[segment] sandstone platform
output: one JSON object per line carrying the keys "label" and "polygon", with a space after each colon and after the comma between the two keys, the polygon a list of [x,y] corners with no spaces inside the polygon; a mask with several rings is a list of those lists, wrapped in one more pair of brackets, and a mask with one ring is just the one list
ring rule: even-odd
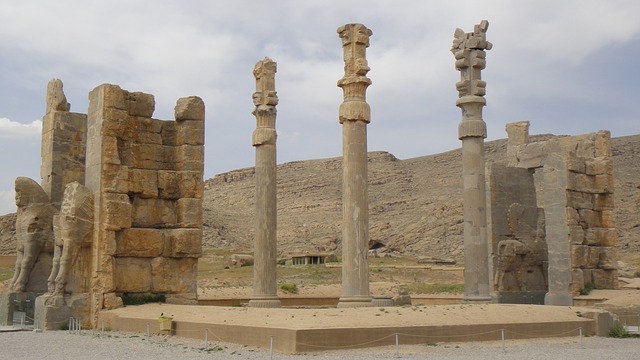
{"label": "sandstone platform", "polygon": [[161,304],[135,305],[100,313],[100,323],[112,330],[145,333],[160,333],[159,320],[160,314],[174,318],[170,333],[177,336],[243,344],[256,347],[268,348],[273,337],[273,350],[284,353],[297,353],[349,348],[378,346],[395,344],[397,333],[400,344],[422,344],[450,342],[500,340],[504,331],[505,339],[520,339],[550,337],[569,337],[583,335],[605,335],[612,323],[607,313],[592,308],[528,305],[494,304],[469,304],[376,308],[337,309],[290,308],[268,309],[240,307],[196,306]]}

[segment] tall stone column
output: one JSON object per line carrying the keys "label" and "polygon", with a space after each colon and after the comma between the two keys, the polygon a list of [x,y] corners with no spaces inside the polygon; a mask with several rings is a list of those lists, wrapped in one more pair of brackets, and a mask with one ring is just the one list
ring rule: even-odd
{"label": "tall stone column", "polygon": [[256,92],[252,95],[255,108],[252,113],[256,116],[257,126],[252,135],[252,143],[256,150],[255,178],[256,182],[255,209],[254,277],[253,294],[248,306],[269,308],[280,307],[281,303],[277,295],[277,279],[276,275],[277,257],[277,231],[276,142],[277,134],[275,129],[277,97],[275,89],[275,74],[277,70],[276,63],[269,58],[265,59],[256,63],[254,70],[254,75],[256,79]]}
{"label": "tall stone column", "polygon": [[342,294],[337,307],[358,307],[371,306],[367,257],[369,237],[368,221],[367,166],[367,136],[366,127],[370,120],[370,108],[366,101],[366,89],[372,82],[366,75],[369,69],[366,59],[366,51],[372,31],[361,24],[347,24],[337,29],[343,47],[345,76],[338,81],[338,87],[343,89],[344,99],[339,110],[339,120],[343,127],[343,200],[342,271]]}
{"label": "tall stone column", "polygon": [[485,94],[486,82],[481,80],[481,70],[485,68],[486,62],[486,55],[485,50],[491,50],[492,44],[486,40],[486,32],[488,28],[488,22],[484,19],[480,24],[475,25],[473,33],[465,33],[460,29],[455,30],[453,45],[451,50],[456,59],[455,66],[461,73],[461,81],[457,82],[456,87],[459,93],[459,99],[455,102],[462,112],[462,119],[459,125],[458,134],[462,144],[463,170],[464,236],[465,266],[464,270],[465,288],[465,294],[463,300],[467,302],[491,302],[490,290],[486,212],[484,141],[486,137],[486,125],[482,117],[482,108],[486,105]]}

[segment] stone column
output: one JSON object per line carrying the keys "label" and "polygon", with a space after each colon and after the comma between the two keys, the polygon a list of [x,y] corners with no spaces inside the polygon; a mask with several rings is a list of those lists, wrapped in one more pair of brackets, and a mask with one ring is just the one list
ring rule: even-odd
{"label": "stone column", "polygon": [[473,33],[465,33],[460,29],[456,29],[454,36],[453,46],[451,50],[456,59],[455,66],[461,73],[461,80],[456,85],[459,95],[456,105],[462,109],[462,120],[459,125],[459,138],[462,142],[463,172],[463,200],[465,267],[464,271],[465,287],[465,294],[463,300],[467,302],[488,302],[492,300],[490,293],[488,251],[486,220],[485,168],[484,153],[484,138],[486,138],[486,125],[482,118],[482,109],[486,102],[484,98],[486,83],[481,80],[481,70],[485,68],[486,62],[486,55],[485,50],[491,50],[492,44],[486,40],[488,21],[484,20],[480,24],[475,25]]}
{"label": "stone column", "polygon": [[252,95],[255,108],[253,112],[256,118],[257,126],[253,133],[252,143],[256,150],[255,178],[256,182],[255,211],[254,274],[253,295],[248,306],[269,308],[280,307],[281,303],[277,296],[277,279],[276,275],[277,257],[277,199],[276,176],[276,142],[277,134],[275,129],[277,97],[275,89],[275,74],[277,70],[276,63],[268,58],[256,63],[254,70],[254,75],[256,79],[256,92]]}
{"label": "stone column", "polygon": [[366,59],[366,52],[372,32],[362,24],[348,24],[340,27],[337,31],[341,39],[344,53],[345,71],[344,77],[338,81],[338,87],[343,88],[344,100],[339,109],[339,120],[343,127],[343,207],[342,270],[342,294],[337,307],[356,307],[371,306],[367,257],[369,240],[368,231],[367,156],[367,138],[366,127],[370,120],[370,108],[366,101],[366,89],[372,82],[366,75],[369,69]]}

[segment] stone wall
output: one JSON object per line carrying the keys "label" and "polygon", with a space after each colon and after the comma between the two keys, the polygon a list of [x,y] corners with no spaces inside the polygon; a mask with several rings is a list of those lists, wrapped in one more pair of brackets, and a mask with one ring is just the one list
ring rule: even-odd
{"label": "stone wall", "polygon": [[[532,178],[526,182],[514,181],[519,177],[504,177],[507,169],[496,167],[494,172],[503,175],[497,183],[494,177],[491,187],[492,202],[491,206],[492,240],[494,264],[498,255],[496,251],[497,244],[504,238],[499,225],[506,206],[510,206],[509,202],[495,201],[497,194],[507,187],[518,183],[521,188],[512,193],[521,195],[530,192],[526,184],[534,181],[536,194],[536,207],[540,208],[544,217],[544,230],[537,229],[538,234],[543,234],[548,256],[548,295],[556,293],[565,300],[587,286],[610,289],[617,288],[617,272],[616,235],[613,198],[613,164],[609,131],[603,131],[577,136],[555,137],[547,141],[528,142],[528,122],[521,122],[507,125],[509,137],[508,156],[508,167],[526,169]],[[494,265],[494,273],[498,270]]]}
{"label": "stone wall", "polygon": [[196,301],[197,258],[201,255],[204,146],[204,104],[199,97],[179,98],[175,110],[175,121],[162,121],[151,118],[155,105],[154,97],[149,94],[125,91],[115,85],[103,84],[92,91],[89,96],[86,185],[95,193],[95,219],[93,251],[94,262],[92,290],[94,310],[118,306],[117,296],[124,294],[166,294],[168,302],[185,303]]}
{"label": "stone wall", "polygon": [[49,82],[47,87],[46,112],[43,118],[41,155],[42,159],[41,172],[42,186],[49,196],[51,201],[57,209],[59,209],[63,193],[66,185],[74,181],[84,184],[85,172],[85,153],[87,122],[87,114],[69,112],[70,106],[63,91],[63,86],[60,80],[54,79]]}

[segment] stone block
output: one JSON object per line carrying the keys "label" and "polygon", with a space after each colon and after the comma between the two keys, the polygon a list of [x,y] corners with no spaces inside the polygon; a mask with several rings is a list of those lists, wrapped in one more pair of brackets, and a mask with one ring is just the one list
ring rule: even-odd
{"label": "stone block", "polygon": [[131,228],[120,231],[116,236],[117,250],[116,255],[126,257],[156,257],[163,254],[165,241],[163,230],[158,229],[140,228]]}
{"label": "stone block", "polygon": [[613,174],[613,159],[610,157],[599,157],[595,158],[586,160],[586,173],[589,175],[600,175]]}
{"label": "stone block", "polygon": [[195,293],[197,290],[197,258],[168,258],[158,257],[151,260],[152,271],[151,288],[153,292],[160,293]]}
{"label": "stone block", "polygon": [[128,94],[127,101],[128,111],[131,116],[137,116],[151,118],[155,109],[155,100],[153,95],[140,92],[133,92]]}
{"label": "stone block", "polygon": [[[147,258],[129,257],[116,257],[114,263],[114,283],[116,292],[148,292],[152,290],[152,259]],[[180,276],[178,273],[176,276]]]}
{"label": "stone block", "polygon": [[593,199],[593,209],[596,210],[602,211],[607,210],[614,210],[614,198],[613,194],[606,193],[608,194],[594,194]]}
{"label": "stone block", "polygon": [[[117,250],[116,241],[116,231],[103,229],[99,230],[98,237],[99,241],[98,242],[98,250],[102,255],[106,255],[106,257],[111,258],[111,256],[115,255]],[[109,263],[105,266],[111,266]]]}
{"label": "stone block", "polygon": [[585,263],[585,267],[588,268],[598,268],[598,266],[600,262],[600,251],[601,247],[597,246],[587,246],[587,250],[588,250],[586,254],[587,256]]}
{"label": "stone block", "polygon": [[604,130],[602,131],[598,131],[595,135],[595,157],[612,157],[611,142],[611,136],[609,131]]}
{"label": "stone block", "polygon": [[163,121],[152,119],[147,117],[129,116],[123,136],[126,139],[137,143],[152,144],[162,144],[162,138],[161,133]]}
{"label": "stone block", "polygon": [[617,289],[617,270],[612,270],[594,269],[592,271],[593,283],[596,288],[603,289]]}
{"label": "stone block", "polygon": [[101,160],[102,164],[108,164],[119,165],[121,164],[119,144],[117,138],[112,136],[102,136],[102,147],[101,151],[102,153]]}
{"label": "stone block", "polygon": [[584,174],[572,172],[569,172],[567,179],[567,189],[570,190],[591,193],[595,193],[595,177]]}
{"label": "stone block", "polygon": [[186,171],[192,171],[203,172],[204,168],[204,146],[188,145],[183,145],[175,147],[176,167],[177,170]]}
{"label": "stone block", "polygon": [[577,245],[581,245],[586,242],[585,241],[585,232],[583,228],[579,225],[573,225],[569,227],[569,239],[572,245],[573,244]]}
{"label": "stone block", "polygon": [[571,245],[571,260],[572,268],[582,268],[586,267],[589,251],[588,246],[584,245]]}
{"label": "stone block", "polygon": [[506,124],[505,129],[508,135],[508,146],[510,147],[519,145],[523,145],[529,143],[529,121],[520,121]]}
{"label": "stone block", "polygon": [[568,156],[567,158],[566,156],[566,163],[567,169],[568,171],[580,174],[585,174],[586,172],[586,165],[584,160],[580,158],[577,158],[572,156]]}
{"label": "stone block", "polygon": [[164,230],[165,234],[166,250],[163,255],[166,257],[200,257],[202,253],[202,229],[190,229],[184,228],[182,229],[170,229]]}
{"label": "stone block", "polygon": [[617,265],[618,258],[617,253],[617,249],[614,247],[600,247],[599,259],[598,268],[606,270],[615,270],[618,268]]}
{"label": "stone block", "polygon": [[544,163],[546,156],[546,142],[537,142],[535,143],[530,143],[522,146],[518,146],[516,152],[517,162],[516,166],[522,168],[535,168],[542,167]]}
{"label": "stone block", "polygon": [[613,210],[602,210],[601,212],[602,216],[601,217],[601,221],[602,227],[609,228],[615,228],[616,226],[615,215],[615,211]]}
{"label": "stone block", "polygon": [[165,199],[179,199],[181,196],[180,185],[180,173],[176,171],[165,171],[161,170],[157,172],[158,182],[158,197]]}
{"label": "stone block", "polygon": [[103,222],[105,230],[118,230],[131,227],[132,223],[131,221],[132,211],[132,207],[128,195],[115,193],[104,193],[102,197],[101,211],[103,216],[104,222]]}
{"label": "stone block", "polygon": [[174,201],[161,199],[151,199],[135,198],[133,204],[133,218],[132,223],[133,227],[148,228],[169,228],[176,227],[177,221],[176,202]]}
{"label": "stone block", "polygon": [[202,172],[196,171],[182,171],[179,173],[180,197],[187,198],[192,198],[201,199],[203,195],[203,189],[204,185],[203,176]]}
{"label": "stone block", "polygon": [[577,209],[570,207],[566,207],[566,211],[567,225],[572,226],[579,225],[580,223],[580,219],[579,214]]}
{"label": "stone block", "polygon": [[162,121],[162,127],[161,132],[162,140],[162,144],[168,146],[177,146],[177,123],[174,121]]}
{"label": "stone block", "polygon": [[177,216],[178,226],[184,228],[201,228],[203,221],[202,199],[186,198],[182,198],[177,201]]}
{"label": "stone block", "polygon": [[601,227],[601,214],[599,211],[595,211],[590,209],[578,209],[579,217],[579,223],[589,228],[594,227],[596,228]]}
{"label": "stone block", "polygon": [[613,193],[614,189],[614,179],[613,174],[605,174],[601,175],[595,175],[594,183],[593,187],[594,192],[599,193]]}
{"label": "stone block", "polygon": [[609,246],[615,246],[617,241],[617,233],[616,229],[612,228],[593,228],[591,229],[587,229],[586,234],[586,243],[590,245]]}
{"label": "stone block", "polygon": [[158,197],[158,176],[157,171],[152,170],[132,169],[129,172],[128,180],[129,186],[128,192],[137,194],[140,198],[154,198]]}
{"label": "stone block", "polygon": [[139,144],[135,143],[131,145],[131,150],[132,157],[131,166],[138,169],[161,170],[175,170],[177,160],[174,153],[174,147],[162,145],[148,144]]}
{"label": "stone block", "polygon": [[105,310],[109,310],[116,309],[122,307],[123,307],[123,302],[121,297],[114,293],[106,293],[104,294],[103,295],[103,309]]}
{"label": "stone block", "polygon": [[190,120],[194,120],[203,121],[205,113],[205,108],[203,100],[200,98],[195,96],[191,96],[178,99],[175,108],[175,117],[176,121]]}
{"label": "stone block", "polygon": [[594,209],[594,194],[591,194],[578,191],[573,191],[569,190],[566,191],[567,197],[567,206],[577,209]]}
{"label": "stone block", "polygon": [[101,182],[103,191],[113,193],[127,193],[129,189],[129,168],[125,166],[113,164],[103,164],[102,169]]}
{"label": "stone block", "polygon": [[126,110],[105,107],[102,111],[102,122],[101,133],[103,136],[122,137],[129,116]]}
{"label": "stone block", "polygon": [[581,290],[585,287],[585,281],[582,269],[574,269],[576,268],[572,269],[572,293],[575,294],[579,294]]}
{"label": "stone block", "polygon": [[204,145],[204,139],[205,129],[203,121],[191,120],[185,120],[178,123],[176,127],[176,145]]}

